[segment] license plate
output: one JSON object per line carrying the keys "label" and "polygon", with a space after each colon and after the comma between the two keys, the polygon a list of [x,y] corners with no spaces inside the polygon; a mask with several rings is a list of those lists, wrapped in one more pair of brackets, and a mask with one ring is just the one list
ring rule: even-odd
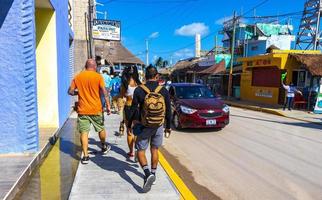
{"label": "license plate", "polygon": [[216,125],[216,120],[206,120],[206,125]]}

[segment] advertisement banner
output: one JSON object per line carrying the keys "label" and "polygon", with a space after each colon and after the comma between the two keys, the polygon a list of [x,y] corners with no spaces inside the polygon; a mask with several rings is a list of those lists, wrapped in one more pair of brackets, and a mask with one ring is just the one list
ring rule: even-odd
{"label": "advertisement banner", "polygon": [[322,85],[320,85],[319,92],[316,103],[314,110],[314,113],[318,114],[322,114]]}
{"label": "advertisement banner", "polygon": [[94,19],[93,22],[92,35],[94,40],[95,39],[103,40],[120,41],[121,39],[121,23],[120,21],[112,20],[104,20]]}

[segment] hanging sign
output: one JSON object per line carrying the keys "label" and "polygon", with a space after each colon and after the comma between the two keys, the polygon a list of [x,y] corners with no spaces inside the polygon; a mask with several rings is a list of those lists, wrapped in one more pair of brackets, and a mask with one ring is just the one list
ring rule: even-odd
{"label": "hanging sign", "polygon": [[93,20],[93,24],[92,33],[93,39],[107,40],[116,41],[120,41],[121,39],[121,23],[120,21],[112,20],[103,20],[95,19]]}

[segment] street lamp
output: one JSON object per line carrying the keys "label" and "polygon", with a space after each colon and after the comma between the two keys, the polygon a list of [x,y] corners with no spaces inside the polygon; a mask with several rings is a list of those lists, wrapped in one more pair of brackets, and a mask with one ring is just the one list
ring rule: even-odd
{"label": "street lamp", "polygon": [[106,12],[96,11],[97,14],[105,15],[104,16],[105,21],[107,18],[107,12],[105,11]]}
{"label": "street lamp", "polygon": [[154,32],[145,39],[146,47],[146,64],[148,67],[149,63],[149,40],[157,38],[159,36],[159,32]]}
{"label": "street lamp", "polygon": [[[97,14],[101,14],[104,15],[104,18],[106,21],[107,17],[107,11],[103,12],[100,11],[96,11]],[[94,0],[94,5],[97,6],[97,5],[100,6],[104,7],[105,5],[105,4],[97,2],[98,1]]]}
{"label": "street lamp", "polygon": [[150,65],[149,64],[149,39],[147,39],[149,38],[145,39],[146,45],[146,66]]}

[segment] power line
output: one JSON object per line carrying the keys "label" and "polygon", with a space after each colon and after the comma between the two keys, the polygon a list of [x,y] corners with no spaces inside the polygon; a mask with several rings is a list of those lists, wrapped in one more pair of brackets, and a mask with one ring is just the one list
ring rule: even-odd
{"label": "power line", "polygon": [[298,11],[296,12],[287,13],[283,14],[275,15],[262,16],[244,17],[242,18],[249,19],[262,19],[273,18],[280,17],[295,16],[302,15],[303,13],[303,11]]}
{"label": "power line", "polygon": [[253,11],[257,8],[263,5],[269,1],[270,0],[265,0],[255,6],[244,13],[242,13],[244,14],[240,16],[240,17],[244,16]]}
{"label": "power line", "polygon": [[[152,53],[161,54],[170,54],[175,52],[189,47],[195,44],[195,42],[194,42],[187,44],[187,45],[180,48],[169,51],[159,52],[154,52]],[[242,15],[241,15],[236,18],[239,18],[246,15],[247,14],[251,12],[257,8],[261,6],[270,0],[265,0],[263,1],[247,11]],[[202,41],[212,36],[212,34],[219,32],[219,30],[215,30],[217,31],[214,31],[209,34],[201,39],[201,41]]]}
{"label": "power line", "polygon": [[[195,42],[191,42],[193,43],[190,43],[180,48],[169,51],[157,52],[152,51],[152,53],[159,54],[170,54],[175,52],[189,47],[195,44]],[[206,36],[202,38],[201,37],[201,41],[202,41],[212,36],[212,34],[217,33],[215,32],[219,32],[217,31],[219,30],[212,32]]]}
{"label": "power line", "polygon": [[148,17],[144,18],[141,19],[136,22],[133,23],[129,25],[124,27],[124,29],[127,29],[135,26],[136,25],[140,24],[145,23],[145,24],[152,19],[156,18],[169,13],[178,8],[179,5],[175,5],[164,11],[162,11],[158,13]]}

